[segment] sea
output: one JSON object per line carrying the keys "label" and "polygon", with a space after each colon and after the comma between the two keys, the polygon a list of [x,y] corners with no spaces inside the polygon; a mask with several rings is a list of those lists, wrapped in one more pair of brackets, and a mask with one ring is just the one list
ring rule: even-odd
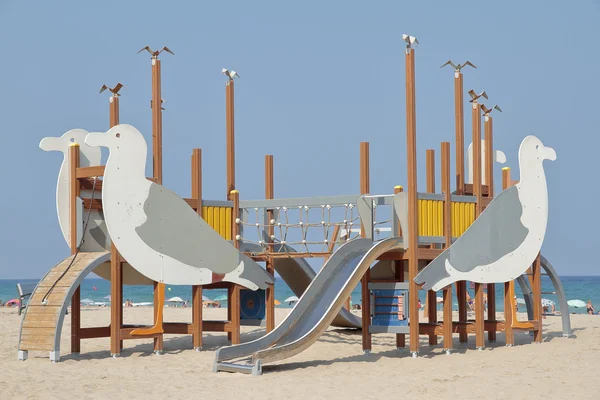
{"label": "sea", "polygon": [[[600,311],[600,276],[562,276],[561,280],[565,290],[567,300],[579,299],[585,302],[591,300],[596,310]],[[109,303],[110,287],[110,282],[99,278],[89,278],[84,280],[81,286],[81,299],[87,299],[99,303]],[[123,293],[123,300],[129,299],[134,303],[144,303],[153,301],[153,288],[149,286],[124,286]],[[35,282],[37,280],[0,280],[0,300],[5,302],[18,297],[16,283]],[[275,289],[275,297],[281,304],[276,307],[291,308],[294,304],[285,303],[285,300],[295,295],[282,278],[276,276]],[[180,297],[184,300],[191,300],[191,286],[170,286],[166,288],[165,298]],[[542,276],[542,297],[555,302],[557,311],[561,311],[550,279],[546,276]],[[203,290],[203,295],[211,299],[226,297],[226,291],[222,289],[213,289],[211,290]],[[496,305],[497,311],[503,311],[503,285],[499,284],[496,288]],[[361,304],[361,291],[360,283],[352,293],[351,300],[353,304]],[[585,308],[577,308],[569,307],[569,313],[586,313]],[[522,297],[519,286],[515,284],[515,293],[518,297]],[[424,305],[425,297],[425,292],[419,291],[421,301]],[[474,289],[467,284],[470,295],[474,298]],[[453,301],[453,309],[458,310],[456,296]],[[220,300],[221,304],[226,305],[226,301]],[[442,310],[442,306],[438,303],[438,309]],[[443,296],[440,291],[437,296]]]}

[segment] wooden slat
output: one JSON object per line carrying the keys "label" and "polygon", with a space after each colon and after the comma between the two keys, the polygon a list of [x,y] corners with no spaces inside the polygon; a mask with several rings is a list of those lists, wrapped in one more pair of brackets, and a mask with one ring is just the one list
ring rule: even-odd
{"label": "wooden slat", "polygon": [[[473,195],[473,185],[471,184],[465,184],[464,195]],[[489,192],[489,188],[488,185],[481,185],[481,190],[480,194],[484,196],[487,196]]]}
{"label": "wooden slat", "polygon": [[95,338],[110,337],[110,327],[92,327],[88,328],[81,328],[79,331],[81,340],[82,339]]}
{"label": "wooden slat", "polygon": [[90,190],[95,189],[97,195],[101,193],[103,185],[103,181],[99,179],[97,181],[96,179],[95,188],[94,185],[94,179],[92,178],[80,178],[80,186],[81,190]]}
{"label": "wooden slat", "polygon": [[96,176],[103,176],[105,172],[105,166],[94,166],[92,167],[82,167],[76,168],[76,178],[92,178]]}
{"label": "wooden slat", "polygon": [[82,199],[83,201],[83,206],[86,211],[90,209],[90,205],[91,205],[91,209],[96,210],[101,210],[102,208],[102,202],[101,198],[97,198],[101,196],[93,198],[93,202],[91,198],[86,198]]}
{"label": "wooden slat", "polygon": [[194,324],[184,323],[163,323],[164,333],[167,334],[193,334],[195,326]]}
{"label": "wooden slat", "polygon": [[198,200],[193,198],[184,198],[184,199],[186,202],[192,209],[197,210],[198,204]]}
{"label": "wooden slat", "polygon": [[[55,305],[58,306],[62,305],[62,303],[70,287],[60,286],[56,286],[49,295],[46,299],[48,303],[47,306]],[[37,291],[31,295],[29,302],[30,306],[35,306],[37,305],[42,306],[41,302],[51,286],[49,285],[47,286],[39,287]]]}

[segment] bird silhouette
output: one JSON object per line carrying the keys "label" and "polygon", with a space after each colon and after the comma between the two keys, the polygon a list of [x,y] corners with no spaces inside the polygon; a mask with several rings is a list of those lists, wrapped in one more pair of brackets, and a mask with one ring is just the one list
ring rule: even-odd
{"label": "bird silhouette", "polygon": [[484,91],[480,92],[482,93],[476,94],[477,93],[473,90],[471,90],[467,93],[471,96],[472,100],[471,98],[470,102],[474,102],[481,97],[483,97],[486,99],[488,99],[487,93]]}
{"label": "bird silhouette", "polygon": [[443,64],[440,68],[442,68],[447,65],[451,65],[456,71],[459,71],[466,66],[470,66],[474,68],[478,68],[476,66],[469,61],[467,60],[465,63],[461,64],[455,64],[452,60],[448,60],[447,62]]}
{"label": "bird silhouette", "polygon": [[229,77],[230,80],[232,80],[236,77],[240,78],[239,74],[235,71],[231,70],[231,71],[225,68],[223,68],[222,71],[223,74]]}
{"label": "bird silhouette", "polygon": [[119,91],[124,85],[120,83],[117,83],[117,85],[115,87],[111,88],[104,84],[101,88],[99,92],[100,93],[101,93],[108,89],[114,96],[120,96]]}
{"label": "bird silhouette", "polygon": [[419,43],[416,37],[403,34],[401,39],[407,43],[407,48],[409,48],[413,45],[417,44],[418,45]]}
{"label": "bird silhouette", "polygon": [[480,104],[480,106],[484,113],[484,115],[489,115],[493,110],[494,109],[499,110],[497,111],[502,112],[501,108],[497,105],[495,105],[490,109],[487,108],[484,104]]}
{"label": "bird silhouette", "polygon": [[[162,103],[163,103],[167,102],[165,100],[161,98],[161,110],[166,110],[164,109],[166,108],[162,107]],[[151,109],[153,105],[153,101],[151,100],[150,100],[150,107]]]}
{"label": "bird silhouette", "polygon": [[161,49],[156,51],[152,50],[149,46],[145,46],[145,47],[141,49],[136,53],[138,54],[143,51],[145,50],[149,53],[151,54],[153,59],[156,59],[161,52],[164,51],[165,51],[173,55],[175,54],[166,46],[165,46]]}

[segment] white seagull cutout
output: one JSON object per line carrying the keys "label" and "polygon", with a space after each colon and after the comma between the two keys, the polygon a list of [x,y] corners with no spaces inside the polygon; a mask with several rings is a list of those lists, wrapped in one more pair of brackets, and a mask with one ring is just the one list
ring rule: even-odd
{"label": "white seagull cutout", "polygon": [[520,182],[499,193],[474,222],[454,243],[429,264],[413,280],[424,289],[437,291],[454,282],[465,280],[481,283],[498,283],[510,281],[523,274],[536,258],[541,248],[546,231],[548,215],[548,198],[546,180],[542,160],[556,160],[556,153],[552,148],[544,146],[536,136],[527,136],[522,142],[519,149]]}

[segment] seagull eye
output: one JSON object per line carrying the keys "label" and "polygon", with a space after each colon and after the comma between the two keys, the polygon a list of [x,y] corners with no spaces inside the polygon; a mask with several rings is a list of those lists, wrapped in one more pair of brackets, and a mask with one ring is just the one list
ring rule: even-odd
{"label": "seagull eye", "polygon": [[74,138],[70,138],[70,142],[75,142]]}
{"label": "seagull eye", "polygon": [[116,133],[116,137],[119,138],[120,138],[121,134],[120,136],[120,133]]}
{"label": "seagull eye", "polygon": [[536,150],[539,149],[539,145],[536,145]]}

